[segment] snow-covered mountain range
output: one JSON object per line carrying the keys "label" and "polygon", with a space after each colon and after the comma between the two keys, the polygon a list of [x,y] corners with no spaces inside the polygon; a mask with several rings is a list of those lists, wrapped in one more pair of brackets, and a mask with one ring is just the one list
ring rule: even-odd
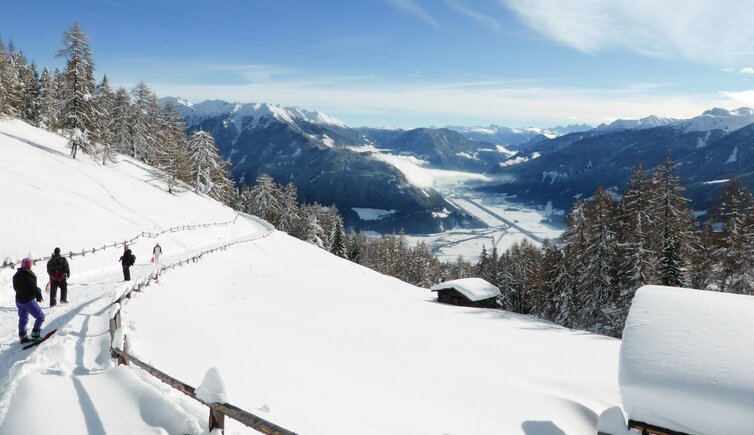
{"label": "snow-covered mountain range", "polygon": [[754,111],[748,108],[740,108],[732,111],[716,108],[690,119],[676,119],[649,117],[633,121],[621,120],[581,133],[574,133],[530,144],[508,160],[516,164],[504,163],[490,172],[500,178],[494,187],[486,186],[485,190],[515,194],[522,200],[544,203],[551,201],[559,207],[566,208],[577,198],[591,195],[599,186],[620,191],[629,177],[635,164],[641,162],[649,172],[668,155],[677,162],[681,181],[688,189],[687,195],[693,200],[695,209],[704,210],[714,206],[724,185],[721,181],[737,176],[750,187],[754,187]]}
{"label": "snow-covered mountain range", "polygon": [[[233,175],[241,182],[251,180],[262,172],[268,172],[281,182],[292,181],[298,186],[304,200],[336,204],[346,212],[346,220],[354,227],[389,231],[400,227],[412,232],[432,231],[451,224],[476,225],[443,200],[430,183],[418,183],[405,169],[407,163],[427,169],[489,174],[493,180],[480,189],[514,195],[523,200],[545,205],[550,200],[559,208],[568,208],[576,198],[591,195],[600,185],[620,191],[636,162],[642,162],[649,171],[667,155],[679,161],[679,170],[697,209],[705,209],[714,202],[723,183],[710,183],[738,176],[754,188],[754,166],[750,167],[748,156],[752,147],[748,137],[754,118],[754,110],[747,108],[731,110],[715,108],[689,119],[650,116],[635,120],[621,119],[593,128],[582,124],[550,129],[518,129],[500,126],[402,129],[350,128],[341,121],[322,113],[265,104],[242,104],[214,101],[192,105],[178,99],[168,99],[179,106],[191,130],[202,128],[216,135],[221,152],[233,162]],[[365,208],[400,211],[386,220],[361,221],[352,208]],[[453,212],[444,223],[435,219],[441,209]],[[402,218],[414,214],[436,217],[418,220]],[[376,183],[379,191],[359,187]],[[485,181],[477,177],[465,177],[479,183]]]}

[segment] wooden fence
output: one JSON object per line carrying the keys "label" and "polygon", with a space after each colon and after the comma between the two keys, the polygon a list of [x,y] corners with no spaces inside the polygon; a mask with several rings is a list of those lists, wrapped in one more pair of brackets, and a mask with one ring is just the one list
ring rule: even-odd
{"label": "wooden fence", "polygon": [[[146,238],[155,238],[167,233],[171,233],[181,231],[212,227],[229,225],[235,223],[240,215],[238,213],[233,220],[224,222],[186,225],[177,226],[158,232],[142,232],[132,238],[99,247],[95,247],[90,249],[83,249],[80,251],[69,251],[69,253],[63,255],[70,259],[79,256],[83,256],[107,249],[136,243],[139,239]],[[19,263],[16,259],[9,261],[5,261],[0,265],[0,269],[9,268],[15,268]],[[45,257],[32,258],[32,261],[35,266],[37,262],[50,260],[51,256],[43,256]]]}
{"label": "wooden fence", "polygon": [[152,283],[157,281],[160,274],[166,271],[189,263],[196,262],[206,254],[228,249],[230,247],[237,244],[251,242],[269,236],[274,230],[270,229],[265,234],[229,243],[200,253],[171,264],[160,267],[158,271],[153,272],[144,279],[134,284],[114,300],[110,312],[111,357],[118,359],[118,363],[128,365],[132,363],[170,386],[209,407],[209,430],[220,429],[224,432],[224,418],[227,416],[264,434],[279,435],[290,435],[295,433],[279,426],[249,412],[227,403],[209,403],[196,396],[195,388],[171,376],[129,354],[127,337],[124,333],[121,338],[122,316],[121,312],[123,306],[131,297],[133,292],[139,292]]}

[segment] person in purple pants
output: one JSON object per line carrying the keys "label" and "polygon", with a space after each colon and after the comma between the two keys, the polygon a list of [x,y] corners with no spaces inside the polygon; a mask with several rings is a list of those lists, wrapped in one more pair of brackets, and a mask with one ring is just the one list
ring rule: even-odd
{"label": "person in purple pants", "polygon": [[[19,337],[22,344],[41,339],[41,327],[46,317],[38,303],[43,301],[41,289],[37,285],[37,276],[31,271],[32,263],[31,258],[26,258],[22,260],[21,266],[13,277],[13,287],[16,293],[16,304],[18,311],[19,321],[18,325],[19,333]],[[32,329],[31,340],[27,335],[26,329],[29,315],[36,318]]]}

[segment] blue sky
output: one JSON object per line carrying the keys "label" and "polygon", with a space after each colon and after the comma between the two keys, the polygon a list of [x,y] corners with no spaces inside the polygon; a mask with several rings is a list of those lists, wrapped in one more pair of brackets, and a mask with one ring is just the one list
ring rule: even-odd
{"label": "blue sky", "polygon": [[712,107],[754,106],[754,3],[730,0],[472,0],[264,0],[184,0],[180,1],[42,0],[6,2],[0,15],[0,37],[13,43],[40,66],[61,66],[63,61],[54,57],[64,31],[77,20],[90,37],[98,78],[105,72],[114,84],[130,87],[143,80],[161,96],[180,96],[194,102],[215,98],[243,102],[266,102],[323,111],[353,125],[410,127],[434,125],[499,125],[544,127],[570,123],[596,124],[618,118],[637,118],[651,114],[690,117]]}

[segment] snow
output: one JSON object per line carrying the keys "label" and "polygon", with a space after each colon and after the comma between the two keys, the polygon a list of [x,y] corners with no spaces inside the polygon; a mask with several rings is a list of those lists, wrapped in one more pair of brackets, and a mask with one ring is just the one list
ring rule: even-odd
{"label": "snow", "polygon": [[[152,283],[123,304],[121,333],[136,357],[182,381],[199,382],[212,366],[221,373],[226,389],[209,379],[213,392],[226,392],[232,404],[302,434],[459,433],[595,433],[598,414],[619,401],[617,381],[619,340],[567,329],[530,317],[502,311],[438,305],[432,293],[367,269],[275,231],[264,223],[241,214],[233,224],[176,230],[153,238],[144,236],[131,245],[137,257],[130,283],[123,283],[118,259],[123,247],[109,248],[71,260],[70,303],[47,309],[44,330],[59,328],[58,333],[33,351],[20,350],[15,332],[17,319],[10,284],[12,269],[0,269],[0,360],[0,433],[46,434],[55,433],[207,433],[207,408],[134,367],[116,366],[110,355],[109,323],[113,299],[152,273],[151,251],[157,239],[164,250],[161,261],[166,265],[232,242],[257,238],[162,273],[158,284]],[[180,225],[234,221],[236,212],[188,190],[171,195],[153,176],[153,169],[125,157],[107,168],[85,158],[70,160],[64,138],[15,121],[0,121],[0,179],[4,203],[16,206],[13,213],[0,215],[0,257],[16,258],[29,252],[46,256],[57,244],[65,251],[87,249]],[[250,429],[226,418],[226,433],[254,433]],[[464,367],[463,380],[447,374]]]}
{"label": "snow", "polygon": [[754,112],[748,108],[741,108],[730,111],[719,108],[714,108],[704,112],[702,115],[685,121],[680,124],[686,132],[697,131],[708,131],[718,129],[724,130],[731,132],[739,129],[754,122]]}
{"label": "snow", "polygon": [[607,409],[600,415],[598,423],[598,435],[635,435],[638,433],[628,430],[624,414],[620,407],[612,407]]}
{"label": "snow", "polygon": [[699,434],[749,434],[754,424],[754,372],[750,369],[754,363],[754,334],[751,334],[754,299],[750,296],[659,286],[644,286],[636,292],[624,330],[621,350],[619,379],[623,406],[629,419],[683,432]]}
{"label": "snow", "polygon": [[335,145],[334,139],[333,139],[326,135],[323,135],[321,140],[324,145],[330,148],[333,148]]}
{"label": "snow", "polygon": [[201,383],[195,390],[197,397],[208,403],[226,403],[230,402],[226,388],[219,371],[216,367],[211,367],[205,374]]}
{"label": "snow", "polygon": [[455,289],[461,293],[472,301],[478,301],[496,297],[501,295],[500,289],[481,278],[463,278],[444,282],[434,286],[430,289],[434,292],[449,289]]}
{"label": "snow", "polygon": [[569,178],[567,172],[553,171],[542,171],[542,182],[545,182],[549,177],[551,185],[558,181]]}
{"label": "snow", "polygon": [[477,160],[479,159],[477,155],[468,153],[466,152],[459,152],[455,154],[459,157],[460,157],[471,160]]}
{"label": "snow", "polygon": [[528,161],[532,159],[536,159],[542,155],[538,152],[534,152],[531,156],[520,156],[506,160],[506,161],[499,163],[499,167],[507,167],[517,165]]}
{"label": "snow", "polygon": [[397,212],[397,210],[391,209],[392,210],[387,210],[368,208],[351,208],[358,216],[360,220],[367,221],[371,221],[380,220],[391,216]]}
{"label": "snow", "polygon": [[717,184],[726,183],[730,181],[729,179],[723,179],[719,180],[713,180],[704,182],[702,183],[706,185],[713,184]]}
{"label": "snow", "polygon": [[738,147],[734,147],[730,155],[726,161],[725,164],[728,164],[737,162],[738,158]]}

